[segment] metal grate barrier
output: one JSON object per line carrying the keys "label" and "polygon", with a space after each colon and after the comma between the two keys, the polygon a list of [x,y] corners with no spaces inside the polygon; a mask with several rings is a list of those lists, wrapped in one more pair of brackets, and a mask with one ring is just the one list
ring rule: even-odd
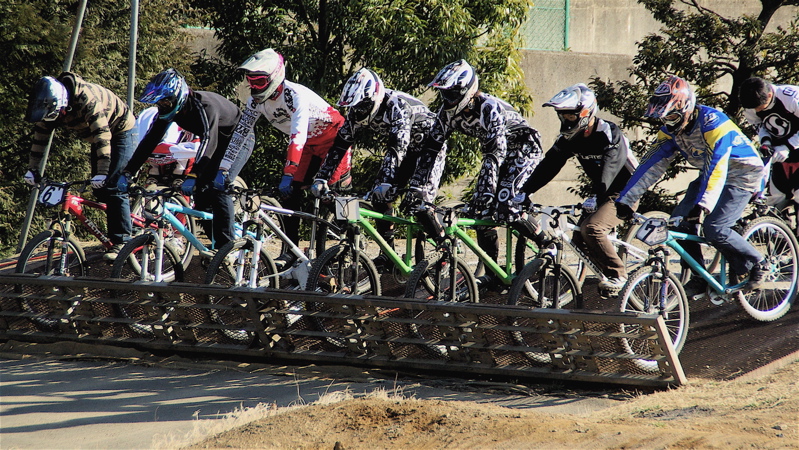
{"label": "metal grate barrier", "polygon": [[11,275],[0,275],[0,339],[39,342],[62,340],[136,346],[141,348],[250,356],[277,360],[345,364],[393,369],[505,376],[521,378],[541,378],[661,387],[681,385],[687,382],[660,316],[526,308],[508,306],[417,301],[382,297],[325,296],[311,292],[237,288],[179,283],[131,283],[106,279]]}

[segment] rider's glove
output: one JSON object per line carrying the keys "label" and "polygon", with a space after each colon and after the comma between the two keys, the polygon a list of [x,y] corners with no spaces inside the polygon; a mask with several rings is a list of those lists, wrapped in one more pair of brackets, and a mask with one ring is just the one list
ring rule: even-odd
{"label": "rider's glove", "polygon": [[495,198],[493,194],[487,193],[486,194],[482,194],[476,197],[470,202],[468,210],[469,215],[477,219],[482,219],[491,218],[493,215],[495,207]]}
{"label": "rider's glove", "polygon": [[371,193],[370,198],[376,201],[385,203],[389,202],[393,200],[395,196],[395,189],[393,185],[389,183],[382,183],[373,189]]}
{"label": "rider's glove", "polygon": [[117,182],[117,189],[120,193],[124,193],[128,192],[129,186],[129,180],[131,176],[128,172],[121,173]]}
{"label": "rider's glove", "polygon": [[631,207],[623,203],[615,202],[616,210],[616,214],[617,218],[624,221],[628,221],[632,219],[633,215],[633,211]]}
{"label": "rider's glove", "polygon": [[322,179],[315,179],[313,183],[310,188],[311,193],[317,198],[320,198],[328,193],[330,189],[326,180]]}
{"label": "rider's glove", "polygon": [[41,180],[41,178],[36,169],[30,169],[32,170],[28,170],[24,176],[23,180],[24,180],[26,184],[33,186]]}
{"label": "rider's glove", "polygon": [[196,178],[192,177],[187,177],[180,186],[182,192],[185,196],[189,196],[193,195],[194,190],[196,182]]}
{"label": "rider's glove", "polygon": [[774,150],[771,144],[768,141],[760,145],[759,149],[758,149],[762,159],[765,161],[770,160],[774,152]]}
{"label": "rider's glove", "polygon": [[293,189],[292,185],[293,179],[293,175],[284,174],[281,180],[278,188],[281,193],[284,197],[289,197],[292,193]]}
{"label": "rider's glove", "polygon": [[597,209],[597,200],[595,196],[587,199],[583,202],[582,207],[583,211],[587,213],[594,213]]}
{"label": "rider's glove", "polygon": [[91,180],[91,184],[94,189],[98,189],[103,187],[105,184],[107,176],[105,175],[99,174],[94,176]]}
{"label": "rider's glove", "polygon": [[697,223],[701,223],[703,220],[703,216],[707,214],[706,209],[698,204],[691,209],[685,218],[686,221]]}
{"label": "rider's glove", "polygon": [[221,191],[226,191],[228,184],[228,170],[219,169],[217,174],[213,181],[213,186],[216,190]]}

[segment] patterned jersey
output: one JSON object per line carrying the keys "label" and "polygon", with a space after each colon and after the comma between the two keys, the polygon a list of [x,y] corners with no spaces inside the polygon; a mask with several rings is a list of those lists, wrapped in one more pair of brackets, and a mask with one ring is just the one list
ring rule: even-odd
{"label": "patterned jersey", "polygon": [[305,145],[313,145],[318,141],[325,141],[334,137],[344,120],[340,113],[317,94],[305,86],[287,80],[279,87],[278,96],[274,99],[269,99],[259,104],[254,104],[252,96],[248,101],[222,163],[222,168],[230,168],[243,148],[247,137],[252,131],[257,119],[262,115],[276,128],[289,136],[289,141],[284,174],[292,175],[296,173]]}
{"label": "patterned jersey", "polygon": [[744,110],[745,119],[756,128],[761,142],[765,139],[770,140],[773,146],[786,145],[792,150],[799,147],[799,87],[790,85],[773,85],[772,90],[774,97],[772,105],[768,108],[758,112],[753,108]]}
{"label": "patterned jersey", "polygon": [[130,130],[135,126],[135,119],[125,102],[110,90],[99,85],[86,82],[78,75],[65,71],[56,78],[66,87],[69,94],[67,112],[53,121],[35,123],[32,147],[28,167],[38,169],[52,129],[64,127],[75,132],[79,138],[91,144],[91,148],[97,159],[97,174],[108,175],[111,155],[111,140],[113,135]]}
{"label": "patterned jersey", "polygon": [[435,116],[422,101],[403,92],[388,89],[374,119],[365,124],[359,124],[348,115],[316,177],[328,181],[349,148],[353,145],[358,134],[366,128],[379,135],[388,136],[388,141],[384,160],[375,182],[376,185],[383,183],[394,184],[398,168],[408,152],[418,151],[424,138],[434,123]]}
{"label": "patterned jersey", "polygon": [[592,184],[593,193],[601,202],[618,194],[625,186],[638,164],[637,159],[630,148],[628,139],[616,124],[597,118],[593,131],[586,137],[582,132],[570,140],[560,136],[531,175],[524,187],[525,192],[533,194],[550,182],[560,171],[571,157],[575,155]]}
{"label": "patterned jersey", "polygon": [[704,105],[697,105],[697,117],[690,129],[686,128],[680,135],[671,134],[665,126],[660,129],[655,142],[643,162],[636,170],[620,196],[618,201],[631,207],[644,193],[653,184],[663,175],[670,163],[678,154],[682,154],[690,165],[700,169],[700,184],[696,198],[690,200],[709,211],[713,211],[724,186],[729,184],[752,192],[759,187],[763,172],[763,163],[749,139],[741,131],[723,112]]}

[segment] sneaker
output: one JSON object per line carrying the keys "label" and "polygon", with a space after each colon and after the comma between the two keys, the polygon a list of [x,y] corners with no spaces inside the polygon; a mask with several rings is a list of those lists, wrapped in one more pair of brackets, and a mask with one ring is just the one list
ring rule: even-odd
{"label": "sneaker", "polygon": [[707,282],[703,278],[697,277],[693,277],[683,286],[686,294],[689,299],[693,299],[697,296],[705,293],[708,287]]}
{"label": "sneaker", "polygon": [[500,283],[496,276],[493,274],[488,274],[477,277],[476,280],[479,293],[483,293],[490,290],[494,291],[498,290]]}
{"label": "sneaker", "polygon": [[124,244],[115,244],[110,248],[108,248],[102,258],[106,261],[112,262],[115,261],[118,255],[119,251],[123,248]]}
{"label": "sneaker", "polygon": [[765,279],[769,269],[764,260],[754,266],[750,271],[749,276],[749,280],[746,286],[745,285],[745,290],[749,291],[753,291],[759,289],[763,286]]}
{"label": "sneaker", "polygon": [[296,255],[290,252],[286,252],[277,257],[274,261],[278,271],[282,271],[287,269],[295,263],[297,259]]}
{"label": "sneaker", "polygon": [[393,265],[389,258],[385,254],[381,254],[372,260],[372,261],[379,273],[384,273],[390,270]]}
{"label": "sneaker", "polygon": [[619,291],[623,288],[627,281],[627,278],[623,277],[609,277],[599,282],[598,285],[599,288],[608,290],[613,291]]}

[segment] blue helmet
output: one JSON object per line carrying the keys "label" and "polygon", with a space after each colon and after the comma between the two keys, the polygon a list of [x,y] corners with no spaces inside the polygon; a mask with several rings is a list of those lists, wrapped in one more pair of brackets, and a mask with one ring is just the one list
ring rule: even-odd
{"label": "blue helmet", "polygon": [[184,78],[177,70],[170,68],[154,76],[146,86],[143,94],[138,101],[149,104],[156,104],[159,112],[159,118],[168,120],[173,118],[177,112],[179,112],[186,100],[190,90]]}

